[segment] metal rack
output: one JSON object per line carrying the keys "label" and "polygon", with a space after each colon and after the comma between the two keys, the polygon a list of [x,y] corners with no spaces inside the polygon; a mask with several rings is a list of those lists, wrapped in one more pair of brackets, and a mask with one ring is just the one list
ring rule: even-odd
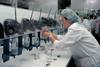
{"label": "metal rack", "polygon": [[[13,56],[15,58],[16,55],[21,55],[22,53],[23,48],[24,48],[22,44],[22,43],[26,41],[22,41],[23,37],[24,36],[28,35],[29,39],[30,37],[29,47],[27,47],[27,50],[32,50],[32,47],[39,47],[39,43],[38,46],[34,41],[34,44],[32,44],[32,38],[34,38],[35,35],[33,31],[33,33],[29,33],[16,36],[10,37],[5,38],[0,40],[1,41],[3,41],[3,46],[2,44],[3,48],[3,52],[2,56],[3,62],[4,62],[8,61],[10,56]],[[15,46],[16,47],[11,47],[11,45]],[[18,41],[15,40],[18,39]],[[12,39],[12,44],[11,42]],[[13,52],[12,50],[13,48]],[[32,36],[32,35],[33,35],[34,36]],[[17,43],[17,44],[16,45],[16,43]],[[14,51],[14,49],[15,49],[15,50]]]}

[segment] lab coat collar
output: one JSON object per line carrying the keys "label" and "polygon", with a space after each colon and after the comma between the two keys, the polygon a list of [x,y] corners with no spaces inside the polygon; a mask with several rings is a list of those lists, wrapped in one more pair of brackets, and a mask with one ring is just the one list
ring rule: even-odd
{"label": "lab coat collar", "polygon": [[75,22],[77,23],[73,23],[68,29],[69,30],[73,29],[74,30],[84,30],[82,29],[86,30],[86,29],[81,23]]}
{"label": "lab coat collar", "polygon": [[76,29],[74,28],[78,27],[79,23],[74,23],[67,29]]}

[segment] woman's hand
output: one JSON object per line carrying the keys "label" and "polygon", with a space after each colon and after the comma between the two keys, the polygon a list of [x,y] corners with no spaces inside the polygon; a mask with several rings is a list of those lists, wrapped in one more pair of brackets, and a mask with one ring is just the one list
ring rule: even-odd
{"label": "woman's hand", "polygon": [[56,35],[54,33],[48,32],[44,32],[42,33],[43,37],[48,38],[53,42],[56,40],[58,40]]}
{"label": "woman's hand", "polygon": [[56,34],[55,34],[51,32],[50,33],[47,27],[43,27],[45,28],[42,28],[41,32],[43,37],[45,38],[49,38],[53,43],[55,40],[58,40]]}
{"label": "woman's hand", "polygon": [[42,36],[46,38],[48,38],[50,35],[50,33],[48,32],[42,32]]}

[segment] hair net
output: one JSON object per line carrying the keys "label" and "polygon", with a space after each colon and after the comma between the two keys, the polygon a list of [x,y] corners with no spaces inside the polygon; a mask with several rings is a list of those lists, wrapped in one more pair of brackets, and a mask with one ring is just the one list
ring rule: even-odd
{"label": "hair net", "polygon": [[81,19],[79,17],[72,9],[67,8],[63,10],[62,9],[61,16],[63,16],[69,20],[72,22],[70,23],[81,22]]}

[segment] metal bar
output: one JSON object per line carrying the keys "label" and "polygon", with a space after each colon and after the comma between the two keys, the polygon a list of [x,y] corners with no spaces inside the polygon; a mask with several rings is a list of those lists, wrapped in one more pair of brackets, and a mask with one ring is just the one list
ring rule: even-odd
{"label": "metal bar", "polygon": [[51,13],[52,8],[50,8],[47,18],[49,18],[49,17]]}
{"label": "metal bar", "polygon": [[4,41],[3,39],[3,55],[2,53],[3,62],[5,62],[9,60],[9,52],[10,54],[9,49],[9,39],[5,39]]}
{"label": "metal bar", "polygon": [[15,19],[17,22],[17,8],[16,10],[17,6],[17,0],[16,0],[14,4],[16,5],[14,5],[15,9]]}
{"label": "metal bar", "polygon": [[[0,40],[1,41],[8,39],[10,39],[17,38],[21,36],[25,36],[30,34],[34,34],[36,32],[30,32],[32,33],[27,33],[15,36],[9,37],[8,37],[1,39]],[[54,28],[49,28],[49,30],[54,30]]]}
{"label": "metal bar", "polygon": [[40,22],[41,18],[42,8],[40,10],[39,22]]}
{"label": "metal bar", "polygon": [[54,17],[54,21],[56,19],[56,15],[57,11],[55,11]]}
{"label": "metal bar", "polygon": [[31,12],[30,21],[32,19],[33,15],[34,9],[32,9],[32,14]]}
{"label": "metal bar", "polygon": [[[10,39],[17,38],[20,36],[25,36],[32,33],[32,32],[30,33],[28,33],[20,35],[9,37],[3,38],[5,39],[0,39],[2,41],[6,39]],[[35,32],[33,32],[33,33],[34,33]]]}
{"label": "metal bar", "polygon": [[18,55],[21,55],[22,53],[23,48],[22,45],[22,36],[19,36],[18,39]]}
{"label": "metal bar", "polygon": [[29,34],[30,42],[30,46],[32,46],[32,34]]}

